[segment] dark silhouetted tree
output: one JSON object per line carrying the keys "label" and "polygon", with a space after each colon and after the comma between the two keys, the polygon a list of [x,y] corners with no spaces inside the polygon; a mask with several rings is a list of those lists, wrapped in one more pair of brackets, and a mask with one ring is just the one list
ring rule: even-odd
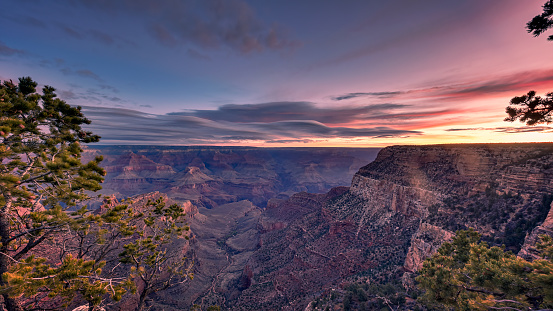
{"label": "dark silhouetted tree", "polygon": [[[534,125],[542,123],[546,123],[547,124],[553,122],[552,116],[553,114],[553,92],[547,93],[544,98],[537,96],[535,91],[530,91],[525,95],[512,98],[510,102],[510,106],[506,107],[506,112],[509,116],[504,120],[512,122],[518,119],[528,125]],[[543,13],[534,17],[532,20],[527,23],[526,27],[529,33],[531,33],[536,37],[540,35],[547,30],[553,27],[553,0],[548,0],[543,6]],[[553,35],[550,35],[547,40],[553,41]]]}
{"label": "dark silhouetted tree", "polygon": [[[536,37],[540,35],[547,30],[553,27],[553,0],[548,0],[543,6],[543,13],[534,17],[532,20],[527,23],[527,28],[528,32],[534,34],[532,35]],[[553,41],[553,35],[548,37],[548,40]]]}
{"label": "dark silhouetted tree", "polygon": [[520,122],[524,122],[528,125],[534,125],[542,123],[549,123],[553,122],[553,92],[549,93],[543,98],[539,96],[535,96],[535,91],[531,91],[527,94],[522,96],[511,98],[510,105],[506,108],[506,112],[509,116],[504,120],[512,122],[518,119]]}

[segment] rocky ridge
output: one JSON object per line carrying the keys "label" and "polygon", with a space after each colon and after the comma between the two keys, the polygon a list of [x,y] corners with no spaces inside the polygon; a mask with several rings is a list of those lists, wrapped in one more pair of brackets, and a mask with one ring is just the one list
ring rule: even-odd
{"label": "rocky ridge", "polygon": [[[313,299],[352,282],[384,283],[394,279],[409,278],[409,274],[420,268],[423,260],[436,251],[443,242],[450,240],[455,230],[473,227],[480,231],[490,244],[506,244],[511,250],[518,251],[523,245],[525,236],[545,220],[550,209],[553,186],[553,144],[488,144],[476,145],[397,146],[382,149],[375,161],[364,167],[355,175],[349,188],[338,188],[326,194],[299,193],[286,200],[273,200],[258,218],[259,246],[249,257],[240,277],[229,283],[240,289],[225,297],[226,306],[236,310],[262,309],[302,310]],[[219,293],[223,295],[233,290],[222,286]]]}
{"label": "rocky ridge", "polygon": [[212,147],[206,146],[188,147],[140,146],[98,146],[84,150],[83,157],[85,161],[90,160],[97,155],[103,155],[104,160],[101,164],[107,171],[102,193],[108,195],[115,194],[119,197],[126,197],[156,191],[168,194],[171,198],[182,201],[190,200],[197,205],[212,208],[219,205],[248,199],[255,204],[264,207],[269,199],[279,196],[284,199],[294,193],[304,191],[323,193],[336,186],[348,185],[352,177],[361,166],[374,159],[379,148],[260,148],[238,147]]}

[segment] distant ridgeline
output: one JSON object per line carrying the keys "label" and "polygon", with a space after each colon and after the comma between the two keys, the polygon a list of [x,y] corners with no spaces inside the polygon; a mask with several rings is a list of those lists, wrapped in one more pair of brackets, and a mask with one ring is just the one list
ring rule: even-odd
{"label": "distant ridgeline", "polygon": [[258,205],[265,206],[267,201],[275,196],[286,197],[294,193],[304,191],[319,193],[328,191],[332,187],[348,185],[357,170],[375,158],[379,148],[266,148],[199,146],[188,147],[168,146],[95,146],[85,150],[83,157],[87,160],[97,155],[104,155],[104,160],[101,164],[107,171],[102,193],[128,196],[155,191],[166,193],[175,200],[188,200],[207,207],[242,200],[249,200]]}
{"label": "distant ridgeline", "polygon": [[[531,248],[527,241],[535,241],[536,232],[530,234],[538,225],[540,232],[548,232],[553,221],[553,214],[549,214],[553,197],[553,143],[491,144],[396,146],[383,148],[373,162],[377,149],[305,148],[231,148],[199,147],[181,148],[103,147],[87,151],[88,155],[103,154],[107,157],[103,164],[108,171],[105,188],[129,195],[156,189],[178,199],[190,199],[198,208],[190,220],[192,237],[186,251],[195,263],[195,280],[158,293],[153,309],[178,310],[198,303],[203,306],[214,304],[230,310],[331,310],[338,306],[342,309],[378,309],[386,306],[413,303],[396,294],[413,286],[412,275],[420,268],[422,263],[459,229],[474,227],[491,244],[505,244],[509,250],[529,252]],[[352,179],[350,187],[336,187],[325,193],[329,187],[345,184],[344,178]]]}

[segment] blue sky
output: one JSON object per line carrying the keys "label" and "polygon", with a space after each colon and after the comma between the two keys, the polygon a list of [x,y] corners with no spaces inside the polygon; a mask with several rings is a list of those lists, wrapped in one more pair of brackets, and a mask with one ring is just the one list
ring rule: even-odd
{"label": "blue sky", "polygon": [[40,84],[54,85],[59,96],[74,105],[81,105],[92,122],[91,128],[108,144],[192,144],[282,146],[380,146],[384,145],[465,142],[552,141],[551,127],[546,126],[528,128],[519,124],[503,123],[504,109],[510,98],[534,89],[540,94],[553,90],[553,43],[526,33],[524,24],[540,11],[544,1],[521,0],[332,1],[148,0],[67,0],[51,1],[29,0],[4,0],[0,18],[0,80],[30,76]]}

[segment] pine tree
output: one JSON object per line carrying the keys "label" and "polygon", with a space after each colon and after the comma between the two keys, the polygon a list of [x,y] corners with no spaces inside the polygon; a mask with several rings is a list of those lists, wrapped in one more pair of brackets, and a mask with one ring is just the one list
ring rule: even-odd
{"label": "pine tree", "polygon": [[0,85],[0,192],[0,271],[1,275],[0,290],[6,310],[51,310],[62,309],[86,302],[90,311],[94,310],[107,299],[118,301],[126,294],[138,293],[138,309],[144,307],[146,299],[151,294],[192,278],[191,264],[182,254],[176,253],[168,245],[181,239],[187,239],[189,227],[185,223],[184,209],[176,204],[167,205],[163,198],[144,203],[122,202],[110,202],[98,211],[90,211],[84,206],[76,210],[71,208],[88,197],[85,192],[99,190],[105,172],[99,165],[101,156],[86,164],[81,163],[81,143],[97,142],[99,137],[83,130],[81,126],[91,122],[82,115],[80,107],[72,107],[56,97],[53,87],[45,86],[41,94],[36,93],[37,83],[28,77],[19,79],[19,85],[6,81]]}
{"label": "pine tree", "polygon": [[[97,142],[100,137],[82,129],[82,125],[91,123],[83,115],[80,107],[73,107],[56,97],[55,89],[49,86],[44,87],[41,94],[36,92],[37,83],[29,77],[20,78],[18,84],[5,80],[0,86],[0,275],[6,274],[13,265],[25,262],[33,249],[54,235],[64,230],[76,220],[64,210],[86,198],[85,190],[94,191],[100,189],[100,183],[103,179],[104,171],[98,164],[102,157],[85,164],[81,163],[81,143]],[[23,309],[17,300],[3,292],[5,308],[10,311]],[[0,285],[6,285],[3,277]]]}
{"label": "pine tree", "polygon": [[184,221],[185,214],[183,208],[175,203],[167,207],[165,201],[161,197],[155,201],[148,201],[142,211],[133,211],[134,217],[138,221],[133,224],[133,228],[136,228],[135,238],[123,246],[123,251],[119,254],[120,262],[131,266],[130,277],[139,287],[139,296],[137,310],[144,310],[146,298],[153,293],[163,290],[192,278],[192,264],[175,247],[170,247],[176,240],[181,238],[188,239],[189,228]]}
{"label": "pine tree", "polygon": [[421,289],[425,292],[420,301],[431,307],[442,309],[469,310],[490,310],[494,309],[513,310],[536,310],[542,308],[553,308],[553,240],[548,236],[542,236],[542,242],[537,246],[542,252],[542,258],[531,262],[505,251],[500,247],[490,247],[484,242],[478,242],[480,236],[475,230],[458,231],[452,242],[447,242],[442,245],[435,255],[425,261],[419,275],[416,279]]}
{"label": "pine tree", "polygon": [[[553,122],[553,92],[547,93],[545,97],[536,96],[536,91],[529,91],[526,95],[518,96],[511,99],[510,106],[506,106],[506,112],[509,116],[503,120],[512,122],[518,119],[528,125],[534,125],[544,123],[548,124]],[[528,32],[533,34],[535,37],[539,36],[549,29],[553,27],[553,0],[549,0],[542,6],[543,10],[542,14],[536,15],[532,20],[527,23],[526,28]],[[547,38],[553,42],[553,34]]]}

